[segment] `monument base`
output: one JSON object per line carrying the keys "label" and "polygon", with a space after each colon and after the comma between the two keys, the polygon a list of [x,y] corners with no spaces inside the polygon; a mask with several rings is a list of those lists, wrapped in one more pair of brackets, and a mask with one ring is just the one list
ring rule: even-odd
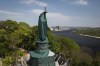
{"label": "monument base", "polygon": [[28,66],[55,66],[54,53],[48,50],[48,52],[41,54],[42,53],[38,53],[35,51],[31,51],[30,54],[30,60],[28,62]]}

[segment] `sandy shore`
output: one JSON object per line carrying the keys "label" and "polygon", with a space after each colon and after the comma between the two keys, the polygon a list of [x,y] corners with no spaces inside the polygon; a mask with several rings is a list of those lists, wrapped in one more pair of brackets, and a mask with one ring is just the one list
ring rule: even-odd
{"label": "sandy shore", "polygon": [[100,37],[96,36],[87,35],[81,34],[78,35],[84,36],[96,38],[100,38]]}

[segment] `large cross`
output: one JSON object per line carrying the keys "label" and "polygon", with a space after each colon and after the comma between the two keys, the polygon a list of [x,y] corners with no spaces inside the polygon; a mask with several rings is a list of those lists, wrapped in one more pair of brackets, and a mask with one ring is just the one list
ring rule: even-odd
{"label": "large cross", "polygon": [[44,9],[46,11],[43,11],[47,13],[46,8],[45,6]]}

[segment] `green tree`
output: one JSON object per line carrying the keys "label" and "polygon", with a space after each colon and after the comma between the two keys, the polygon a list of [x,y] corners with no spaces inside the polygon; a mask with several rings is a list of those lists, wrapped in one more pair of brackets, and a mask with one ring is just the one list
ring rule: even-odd
{"label": "green tree", "polygon": [[61,45],[60,44],[57,40],[58,37],[55,35],[54,35],[49,31],[48,30],[48,34],[49,44],[49,48],[56,53],[59,53],[61,49]]}
{"label": "green tree", "polygon": [[100,66],[100,52],[97,52],[94,58],[93,65],[94,66]]}
{"label": "green tree", "polygon": [[17,29],[18,27],[18,25],[16,21],[8,20],[4,21],[2,21],[1,25],[2,24],[1,28],[5,29],[8,33],[10,33]]}

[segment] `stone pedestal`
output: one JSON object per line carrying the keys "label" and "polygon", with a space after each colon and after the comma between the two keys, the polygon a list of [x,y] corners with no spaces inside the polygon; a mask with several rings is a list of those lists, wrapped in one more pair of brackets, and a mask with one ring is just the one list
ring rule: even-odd
{"label": "stone pedestal", "polygon": [[55,54],[48,49],[48,39],[44,40],[46,41],[36,41],[36,49],[33,51],[31,51],[29,52],[30,56],[30,60],[28,62],[28,66],[55,66],[55,62],[54,58]]}
{"label": "stone pedestal", "polygon": [[33,51],[31,51],[30,54],[30,60],[28,62],[28,66],[55,66],[54,53],[50,51],[48,51],[48,54],[43,55],[45,54],[37,54],[37,52]]}

